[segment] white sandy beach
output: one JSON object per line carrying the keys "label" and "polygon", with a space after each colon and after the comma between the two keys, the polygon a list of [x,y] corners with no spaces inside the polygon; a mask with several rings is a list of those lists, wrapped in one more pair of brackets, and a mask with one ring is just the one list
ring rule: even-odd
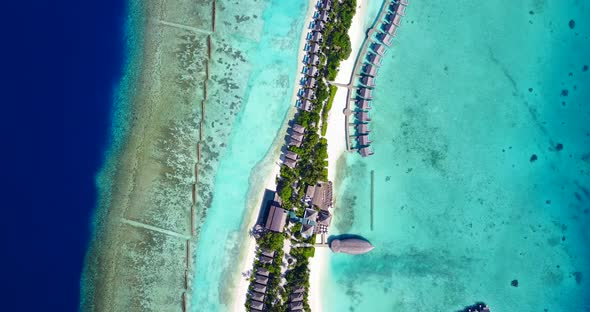
{"label": "white sandy beach", "polygon": [[[346,152],[345,129],[345,117],[343,112],[346,104],[347,90],[346,88],[339,87],[337,92],[330,112],[328,118],[328,127],[326,135],[328,142],[329,165],[328,170],[329,180],[335,181],[336,169],[336,163],[342,154]],[[365,37],[365,22],[368,4],[359,1],[351,26],[348,33],[350,37],[352,52],[350,56],[347,60],[341,62],[339,72],[334,82],[345,83],[349,83],[356,58],[362,43]],[[330,255],[330,251],[326,248],[316,248],[315,256],[310,261],[310,283],[309,302],[311,310],[315,312],[323,310],[321,299],[322,284],[329,270],[328,264]],[[334,185],[335,189],[339,185]],[[332,193],[336,194],[336,190]]]}

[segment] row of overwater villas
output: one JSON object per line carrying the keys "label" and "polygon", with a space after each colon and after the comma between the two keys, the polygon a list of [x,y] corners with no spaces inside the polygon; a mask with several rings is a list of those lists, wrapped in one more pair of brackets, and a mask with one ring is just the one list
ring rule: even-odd
{"label": "row of overwater villas", "polygon": [[372,121],[368,112],[371,108],[372,94],[373,89],[376,85],[375,80],[378,74],[378,69],[382,63],[382,58],[386,51],[386,47],[390,47],[392,38],[397,35],[397,28],[401,23],[401,19],[405,14],[405,9],[408,4],[408,0],[400,0],[398,1],[391,1],[388,5],[388,12],[381,24],[380,31],[376,36],[378,40],[372,43],[365,57],[365,62],[359,74],[359,80],[355,98],[356,111],[355,115],[356,119],[355,127],[356,131],[357,151],[364,157],[374,154],[370,147],[369,132],[368,122]]}
{"label": "row of overwater villas", "polygon": [[320,61],[321,48],[321,44],[323,40],[323,32],[325,27],[325,23],[329,21],[329,12],[332,6],[330,0],[317,1],[316,9],[314,16],[314,20],[310,23],[309,28],[310,31],[306,37],[307,41],[305,47],[306,54],[303,60],[304,65],[302,72],[305,76],[300,83],[302,87],[298,93],[299,99],[297,100],[296,107],[301,110],[308,111],[308,112],[312,110],[312,102],[316,97],[313,90],[317,85],[316,79],[319,74],[318,66]]}

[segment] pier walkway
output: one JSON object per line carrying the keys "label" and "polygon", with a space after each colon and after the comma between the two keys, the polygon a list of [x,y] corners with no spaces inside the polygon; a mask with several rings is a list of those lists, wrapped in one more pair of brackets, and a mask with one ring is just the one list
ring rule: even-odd
{"label": "pier walkway", "polygon": [[[368,30],[362,44],[356,57],[355,63],[352,70],[349,82],[345,84],[327,81],[329,84],[339,87],[347,88],[347,95],[345,108],[343,112],[345,115],[345,126],[346,148],[349,152],[355,151],[356,149],[352,147],[351,139],[352,135],[350,133],[350,126],[355,124],[350,122],[350,117],[353,113],[353,112],[350,106],[351,101],[353,101],[355,85],[354,84],[356,76],[360,75],[360,70],[366,57],[369,46],[373,42],[373,36],[383,23],[384,17],[389,11],[390,5],[395,4],[406,6],[409,2],[401,0],[385,0],[377,16],[372,25]],[[393,11],[392,14],[396,14]]]}

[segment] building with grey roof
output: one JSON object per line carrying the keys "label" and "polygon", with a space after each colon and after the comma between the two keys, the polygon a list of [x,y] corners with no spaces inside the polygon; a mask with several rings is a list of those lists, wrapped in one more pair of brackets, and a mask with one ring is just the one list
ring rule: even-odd
{"label": "building with grey roof", "polygon": [[281,233],[283,231],[286,221],[288,212],[282,208],[272,205],[269,212],[265,226],[268,230]]}
{"label": "building with grey roof", "polygon": [[374,77],[368,76],[362,76],[360,80],[361,84],[367,87],[373,87],[375,86]]}

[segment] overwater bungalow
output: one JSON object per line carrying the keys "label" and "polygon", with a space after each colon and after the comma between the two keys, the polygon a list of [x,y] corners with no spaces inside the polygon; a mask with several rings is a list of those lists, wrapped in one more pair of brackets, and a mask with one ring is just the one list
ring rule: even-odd
{"label": "overwater bungalow", "polygon": [[[385,19],[387,22],[388,23],[392,23],[394,18],[395,13],[388,13],[385,17]],[[391,10],[394,12],[395,12],[395,9]]]}
{"label": "overwater bungalow", "polygon": [[323,37],[323,35],[319,32],[316,31],[312,32],[308,39],[314,42],[321,42]]}
{"label": "overwater bungalow", "polygon": [[291,159],[286,158],[283,162],[283,164],[292,169],[294,169],[296,166],[296,161]]}
{"label": "overwater bungalow", "polygon": [[371,89],[361,87],[357,89],[357,94],[362,98],[366,99],[370,99],[372,98]]}
{"label": "overwater bungalow", "polygon": [[306,51],[316,54],[320,52],[320,45],[314,42],[315,43],[309,44],[308,43],[307,47]]}
{"label": "overwater bungalow", "polygon": [[317,83],[315,78],[309,77],[307,78],[306,78],[304,86],[307,88],[312,88],[316,87]]}
{"label": "overwater bungalow", "polygon": [[318,56],[314,54],[308,54],[305,58],[305,60],[306,64],[311,65],[318,65],[319,63],[319,56]]}
{"label": "overwater bungalow", "polygon": [[[311,89],[304,89],[299,92],[300,97],[305,98],[311,100],[315,99],[315,95],[313,89],[309,88]],[[309,78],[312,79],[314,78]]]}
{"label": "overwater bungalow", "polygon": [[370,117],[369,117],[368,113],[364,112],[357,112],[356,114],[356,118],[361,122],[367,122],[371,121]]}
{"label": "overwater bungalow", "polygon": [[359,135],[361,136],[357,136],[357,140],[359,144],[359,145],[363,146],[367,146],[372,142],[369,139],[368,135]]}
{"label": "overwater bungalow", "polygon": [[357,134],[368,134],[370,131],[367,124],[357,124],[356,127]]}
{"label": "overwater bungalow", "polygon": [[373,53],[368,53],[368,55],[367,60],[371,63],[377,66],[380,66],[381,64],[382,58],[380,55]]}
{"label": "overwater bungalow", "polygon": [[264,285],[266,286],[268,282],[268,277],[258,276],[255,278],[255,282],[259,284]]}
{"label": "overwater bungalow", "polygon": [[302,142],[293,138],[290,138],[289,141],[289,146],[294,146],[299,147],[301,146]]}
{"label": "overwater bungalow", "polygon": [[258,268],[256,272],[259,276],[260,275],[268,277],[270,273],[267,269],[263,268]]}
{"label": "overwater bungalow", "polygon": [[296,133],[304,134],[305,129],[306,128],[298,124],[294,124],[292,128],[293,132],[298,132]]}
{"label": "overwater bungalow", "polygon": [[270,230],[270,231],[282,233],[285,225],[288,213],[287,211],[279,207],[272,205],[269,212],[266,222],[266,229]]}
{"label": "overwater bungalow", "polygon": [[377,71],[377,67],[375,65],[369,64],[365,64],[367,65],[363,66],[362,70],[364,74],[372,76],[376,76]]}
{"label": "overwater bungalow", "polygon": [[268,257],[264,256],[260,256],[259,259],[261,263],[265,264],[269,264],[273,263],[273,258]]}
{"label": "overwater bungalow", "polygon": [[368,76],[362,76],[362,78],[360,80],[361,84],[362,84],[367,87],[373,87],[375,86],[374,77]]}
{"label": "overwater bungalow", "polygon": [[385,47],[381,44],[377,42],[371,44],[371,49],[376,53],[380,55],[384,55],[385,51],[386,51]]}
{"label": "overwater bungalow", "polygon": [[392,23],[388,23],[390,24],[384,24],[382,28],[382,30],[392,36],[396,36],[397,34],[397,26]]}
{"label": "overwater bungalow", "polygon": [[296,302],[303,301],[304,297],[303,293],[298,293],[296,294],[291,294],[289,297],[289,301],[292,302]]}
{"label": "overwater bungalow", "polygon": [[264,300],[264,294],[256,292],[252,292],[251,294],[251,298],[256,301],[263,302]]}
{"label": "overwater bungalow", "polygon": [[408,0],[399,0],[399,4],[404,6],[408,6],[409,3]]}
{"label": "overwater bungalow", "polygon": [[398,26],[402,25],[401,24],[401,20],[402,16],[396,14],[393,20],[392,24]]}
{"label": "overwater bungalow", "polygon": [[250,302],[250,306],[251,310],[260,311],[262,311],[264,307],[264,305],[262,304],[264,303],[252,300]]}
{"label": "overwater bungalow", "polygon": [[386,33],[381,33],[377,36],[386,46],[390,47],[392,43],[391,42],[393,38],[392,36]]}
{"label": "overwater bungalow", "polygon": [[315,21],[312,29],[315,31],[316,31],[320,32],[324,30],[325,26],[325,24],[324,23],[320,21],[316,21],[316,23]]}
{"label": "overwater bungalow", "polygon": [[405,16],[406,11],[405,13],[406,6],[402,5],[399,5],[396,9],[395,13],[397,14],[395,15]]}
{"label": "overwater bungalow", "polygon": [[374,154],[374,152],[368,147],[363,147],[358,150],[362,157],[367,157]]}
{"label": "overwater bungalow", "polygon": [[298,109],[310,112],[312,108],[312,104],[311,101],[307,100],[303,99],[305,100],[298,100],[296,106]]}
{"label": "overwater bungalow", "polygon": [[370,105],[369,107],[370,101],[362,99],[360,100],[356,100],[357,109],[358,107],[361,110],[369,110],[371,109]]}
{"label": "overwater bungalow", "polygon": [[299,302],[293,302],[288,305],[288,307],[290,311],[299,310],[303,309],[303,302],[301,301],[297,301]]}

